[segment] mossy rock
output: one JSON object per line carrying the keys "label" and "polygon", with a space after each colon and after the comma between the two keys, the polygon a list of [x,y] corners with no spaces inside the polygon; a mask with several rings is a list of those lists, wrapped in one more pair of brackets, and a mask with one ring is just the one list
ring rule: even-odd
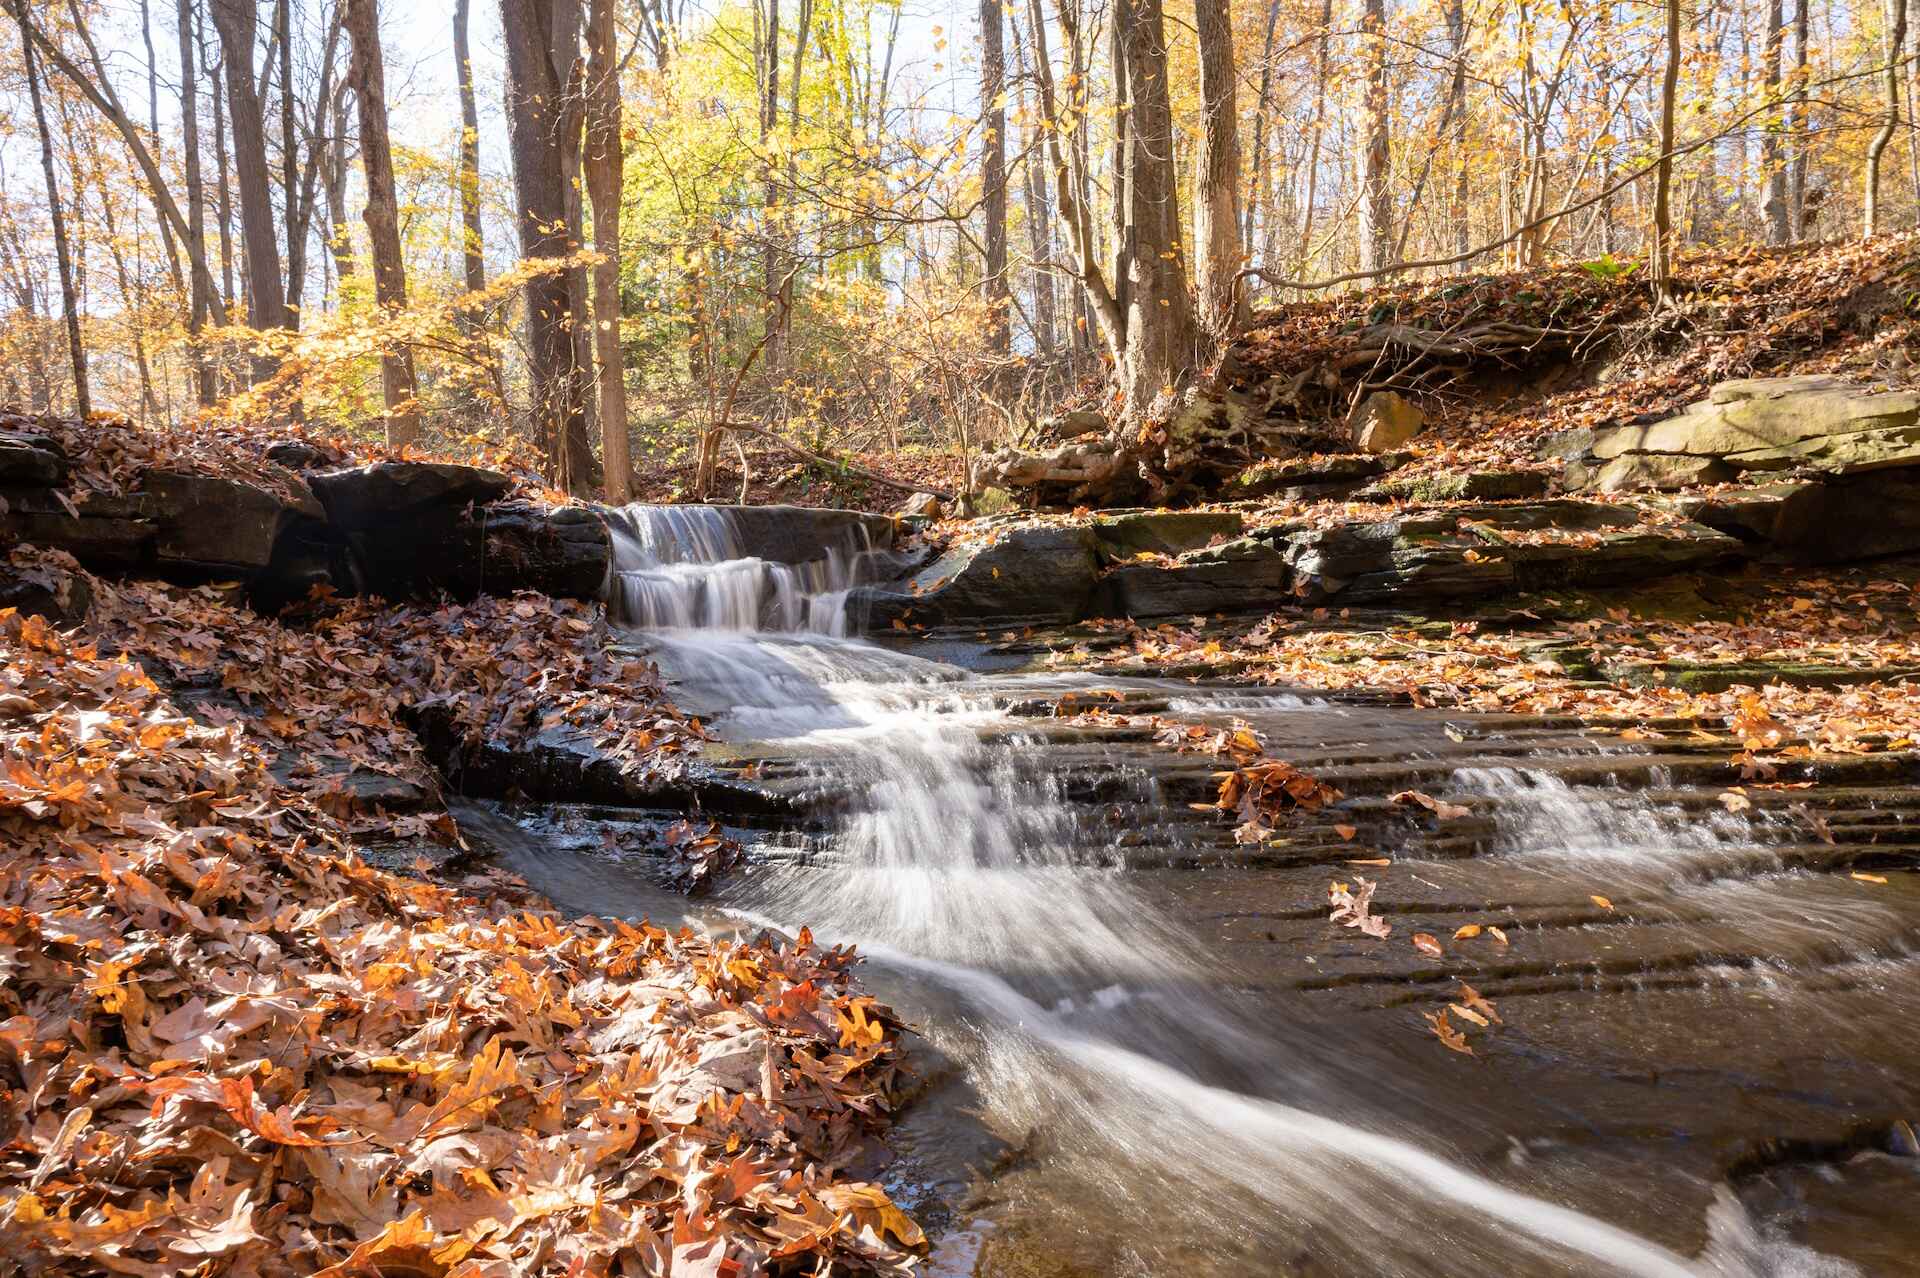
{"label": "mossy rock", "polygon": [[1419,502],[1445,502],[1465,500],[1508,500],[1536,498],[1544,495],[1549,487],[1549,477],[1543,472],[1519,470],[1432,473],[1416,476],[1393,476],[1374,484],[1355,495],[1368,500],[1403,500]]}
{"label": "mossy rock", "polygon": [[1760,687],[1831,688],[1920,677],[1920,667],[1849,667],[1815,663],[1781,661],[1770,662],[1687,663],[1683,662],[1635,663],[1605,663],[1604,672],[1612,681],[1631,687],[1669,687],[1695,694],[1723,692],[1738,686]]}

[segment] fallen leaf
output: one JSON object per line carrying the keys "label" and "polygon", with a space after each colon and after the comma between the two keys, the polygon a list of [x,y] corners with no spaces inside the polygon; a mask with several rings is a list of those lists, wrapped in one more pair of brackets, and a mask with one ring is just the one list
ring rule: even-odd
{"label": "fallen leaf", "polygon": [[1411,942],[1415,949],[1431,958],[1441,958],[1444,954],[1444,950],[1438,941],[1433,935],[1423,932],[1414,934],[1411,938]]}
{"label": "fallen leaf", "polygon": [[1456,929],[1452,939],[1456,941],[1478,937],[1483,930],[1480,924],[1468,924]]}

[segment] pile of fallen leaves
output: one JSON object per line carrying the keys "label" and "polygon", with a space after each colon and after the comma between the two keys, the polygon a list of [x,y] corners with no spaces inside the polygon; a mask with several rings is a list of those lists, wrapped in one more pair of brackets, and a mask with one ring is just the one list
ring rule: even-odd
{"label": "pile of fallen leaves", "polygon": [[8,609],[0,614],[0,1258],[31,1272],[140,1274],[719,1274],[904,1268],[922,1238],[879,1187],[844,1174],[886,1114],[898,1070],[893,1017],[854,988],[852,954],[812,942],[739,944],[625,924],[494,913],[483,899],[371,869],[347,854],[342,829],[323,809],[275,780],[252,733],[191,719],[138,665]]}
{"label": "pile of fallen leaves", "polygon": [[437,778],[401,711],[438,708],[466,741],[517,748],[548,729],[568,728],[633,774],[669,775],[705,735],[699,724],[676,713],[652,665],[612,654],[599,640],[605,624],[601,605],[528,594],[438,606],[400,606],[359,598],[322,600],[298,618],[276,619],[255,614],[230,588],[184,588],[152,582],[111,583],[87,576],[60,552],[20,551],[45,572],[79,575],[91,587],[93,621],[102,640],[164,676],[199,720],[239,731],[278,768],[281,780],[327,806],[356,833],[400,837],[447,833],[441,818],[395,811],[361,794],[381,795],[383,777],[437,794]]}

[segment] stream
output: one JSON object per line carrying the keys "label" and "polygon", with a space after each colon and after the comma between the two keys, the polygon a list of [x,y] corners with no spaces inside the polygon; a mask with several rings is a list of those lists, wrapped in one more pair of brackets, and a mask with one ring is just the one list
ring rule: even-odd
{"label": "stream", "polygon": [[[981,672],[850,634],[845,599],[878,554],[859,543],[806,566],[743,558],[721,510],[635,507],[620,513],[611,613],[627,627],[618,641],[658,663],[678,703],[715,729],[714,757],[747,767],[818,814],[816,821],[740,829],[752,862],[694,903],[657,888],[644,861],[621,859],[537,816],[500,838],[506,863],[565,908],[705,927],[798,930],[861,948],[869,987],[921,1030],[926,1093],[902,1118],[884,1184],[930,1227],[930,1275],[1834,1275],[1909,1271],[1878,1262],[1910,1247],[1844,1241],[1884,1222],[1836,1220],[1796,1169],[1736,1187],[1724,1175],[1736,1137],[1763,1139],[1813,1113],[1843,1133],[1863,1094],[1897,1100],[1881,1072],[1821,1092],[1817,1071],[1796,1091],[1762,1063],[1770,1023],[1840,1043],[1850,994],[1808,992],[1845,967],[1852,991],[1912,990],[1913,911],[1791,878],[1772,818],[1656,800],[1648,790],[1685,788],[1654,768],[1636,789],[1613,783],[1608,748],[1567,731],[1517,727],[1470,742],[1436,713],[1172,682]],[[1237,861],[1218,826],[1188,808],[1204,762],[1036,717],[1025,705],[1097,685],[1195,722],[1250,722],[1278,757],[1381,772],[1420,770],[1491,822],[1480,853],[1387,849],[1379,901],[1395,932],[1374,942],[1326,922],[1326,882],[1355,874],[1339,857]],[[1445,1050],[1414,1012],[1444,1007],[1451,988],[1420,967],[1406,937],[1472,921],[1461,900],[1507,919],[1515,956],[1487,958],[1475,980],[1506,1012],[1471,1058]],[[1860,1059],[1913,1060],[1913,1017],[1886,1015]],[[1910,1196],[1920,1179],[1888,1154],[1869,1171]],[[1755,964],[1717,932],[1737,933],[1770,959]],[[1563,950],[1588,974],[1556,985]]]}

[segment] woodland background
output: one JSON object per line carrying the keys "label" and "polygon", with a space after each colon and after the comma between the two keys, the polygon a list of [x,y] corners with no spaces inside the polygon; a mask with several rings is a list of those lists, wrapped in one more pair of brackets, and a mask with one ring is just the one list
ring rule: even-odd
{"label": "woodland background", "polygon": [[610,497],[704,495],[733,455],[904,473],[960,474],[983,447],[1026,440],[1062,404],[1094,405],[1119,423],[1166,415],[1253,311],[1336,289],[1562,263],[1666,288],[1676,250],[1741,242],[1783,244],[1910,228],[1920,208],[1914,38],[1901,0],[1674,0],[1666,5],[1575,0],[990,0],[959,19],[898,0],[561,0],[403,5],[363,0],[10,0],[0,61],[0,399],[38,413],[96,409],[170,425],[298,418],[405,446],[538,460],[556,487]]}

